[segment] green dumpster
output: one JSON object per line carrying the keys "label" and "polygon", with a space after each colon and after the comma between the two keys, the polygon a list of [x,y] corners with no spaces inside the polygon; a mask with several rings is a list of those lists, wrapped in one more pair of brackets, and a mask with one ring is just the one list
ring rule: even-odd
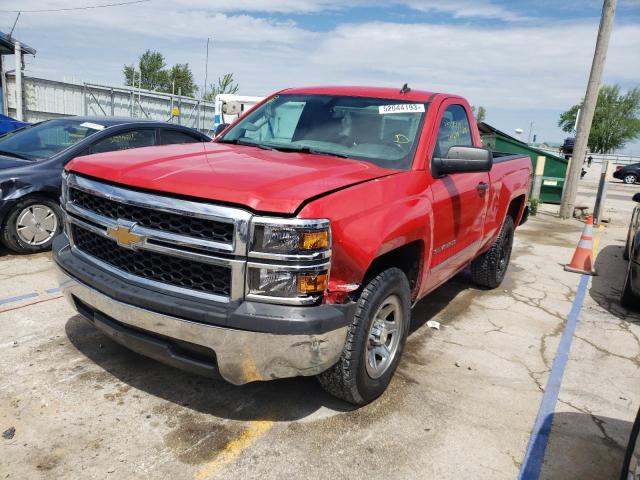
{"label": "green dumpster", "polygon": [[538,157],[542,156],[546,157],[541,189],[540,200],[545,203],[560,204],[567,169],[568,161],[562,157],[551,154],[545,151],[534,148],[519,140],[506,134],[481,121],[478,125],[483,143],[488,148],[494,151],[501,152],[528,155],[531,159],[533,172],[536,168]]}

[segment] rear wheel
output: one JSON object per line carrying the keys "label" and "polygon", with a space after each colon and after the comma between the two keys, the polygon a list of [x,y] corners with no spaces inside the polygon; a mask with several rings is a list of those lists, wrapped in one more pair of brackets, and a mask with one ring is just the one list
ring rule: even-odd
{"label": "rear wheel", "polygon": [[7,219],[2,232],[2,240],[6,247],[17,253],[35,253],[50,249],[53,239],[62,229],[62,212],[56,201],[47,198],[34,196],[25,199],[17,203],[7,216]]}
{"label": "rear wheel", "polygon": [[630,173],[623,175],[623,182],[626,184],[634,184],[638,181],[638,177],[634,174],[628,174]]}
{"label": "rear wheel", "polygon": [[324,389],[333,395],[356,405],[363,405],[369,403],[378,397],[385,391],[391,380],[399,363],[406,341],[410,320],[410,289],[408,279],[399,268],[390,268],[377,276],[367,284],[359,298],[353,321],[349,328],[346,343],[339,361],[333,367],[319,375],[318,379]]}
{"label": "rear wheel", "polygon": [[482,287],[492,289],[497,288],[503,280],[507,270],[510,260],[512,249],[514,233],[514,223],[511,216],[506,216],[502,228],[498,237],[489,250],[474,260],[471,264],[471,271],[473,282]]}

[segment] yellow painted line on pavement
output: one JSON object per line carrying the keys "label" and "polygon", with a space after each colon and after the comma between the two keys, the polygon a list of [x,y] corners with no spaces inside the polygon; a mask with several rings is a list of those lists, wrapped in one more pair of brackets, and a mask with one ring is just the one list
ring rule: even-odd
{"label": "yellow painted line on pavement", "polygon": [[594,262],[598,254],[598,249],[602,232],[605,230],[605,226],[601,224],[600,224],[596,235],[594,239],[593,246],[593,254]]}
{"label": "yellow painted line on pavement", "polygon": [[212,478],[224,467],[236,459],[240,454],[268,431],[272,427],[274,422],[269,420],[264,420],[250,422],[249,426],[241,432],[239,436],[227,444],[220,452],[215,459],[208,463],[196,473],[195,478],[198,480],[203,480]]}

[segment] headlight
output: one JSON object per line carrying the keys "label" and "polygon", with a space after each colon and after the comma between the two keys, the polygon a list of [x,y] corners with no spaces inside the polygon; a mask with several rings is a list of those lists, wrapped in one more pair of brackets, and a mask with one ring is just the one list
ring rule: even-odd
{"label": "headlight", "polygon": [[311,254],[313,258],[321,258],[320,252],[329,252],[331,247],[331,236],[329,220],[323,219],[316,220],[296,219],[259,218],[252,221],[251,254],[257,257],[266,258],[282,258],[283,256],[304,257]]}
{"label": "headlight", "polygon": [[318,301],[327,288],[329,279],[329,259],[331,255],[331,232],[329,219],[290,219],[258,217],[252,220],[249,259],[247,274],[247,298],[259,301],[297,305],[307,305]]}
{"label": "headlight", "polygon": [[293,269],[288,269],[284,266],[275,266],[260,264],[249,264],[248,275],[247,296],[251,299],[281,303],[299,304],[301,305],[313,303],[319,299],[328,286],[329,273],[328,264],[319,265],[314,267],[288,267]]}
{"label": "headlight", "polygon": [[61,196],[60,200],[62,208],[64,209],[68,196],[67,188],[67,181],[68,175],[64,170],[62,173],[61,195]]}

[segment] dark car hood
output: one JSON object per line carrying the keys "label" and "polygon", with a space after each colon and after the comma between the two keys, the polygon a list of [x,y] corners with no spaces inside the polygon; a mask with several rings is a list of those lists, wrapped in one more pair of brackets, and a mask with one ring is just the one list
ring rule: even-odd
{"label": "dark car hood", "polygon": [[35,163],[32,161],[19,159],[12,157],[0,155],[0,173],[6,170],[29,166],[33,165]]}

